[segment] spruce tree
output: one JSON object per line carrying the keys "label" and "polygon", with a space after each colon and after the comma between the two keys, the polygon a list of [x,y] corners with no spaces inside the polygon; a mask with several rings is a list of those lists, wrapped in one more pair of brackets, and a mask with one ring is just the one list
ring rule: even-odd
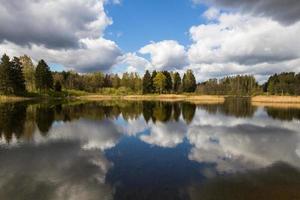
{"label": "spruce tree", "polygon": [[62,87],[60,81],[56,81],[54,87],[55,91],[57,92],[61,92],[62,91]]}
{"label": "spruce tree", "polygon": [[4,94],[12,94],[13,92],[12,84],[10,78],[10,69],[11,65],[10,58],[5,54],[4,54],[1,59],[0,70],[0,92]]}
{"label": "spruce tree", "polygon": [[44,60],[40,60],[36,68],[35,76],[36,88],[41,91],[42,90],[48,90],[51,88],[53,88],[53,79],[52,74],[49,67]]}
{"label": "spruce tree", "polygon": [[142,90],[143,94],[151,93],[152,92],[153,84],[151,77],[151,76],[148,70],[147,69],[143,78],[143,86]]}
{"label": "spruce tree", "polygon": [[11,63],[11,67],[9,71],[10,71],[10,80],[12,85],[13,91],[14,94],[19,95],[24,94],[26,90],[25,85],[25,80],[22,69],[21,63],[19,59],[20,58],[14,57],[13,61]]}
{"label": "spruce tree", "polygon": [[168,93],[169,92],[172,90],[172,84],[173,86],[172,82],[172,78],[169,72],[167,71],[165,71],[161,72],[165,75],[166,79],[166,84],[165,89]]}
{"label": "spruce tree", "polygon": [[184,75],[182,81],[183,91],[186,92],[194,92],[196,89],[196,80],[194,75],[192,71],[193,70],[187,70],[187,71]]}
{"label": "spruce tree", "polygon": [[155,78],[157,74],[156,70],[154,70],[151,75],[152,91],[154,93],[155,92],[154,79]]}
{"label": "spruce tree", "polygon": [[181,78],[178,72],[175,72],[173,76],[173,91],[176,93],[178,93],[180,89],[181,83]]}

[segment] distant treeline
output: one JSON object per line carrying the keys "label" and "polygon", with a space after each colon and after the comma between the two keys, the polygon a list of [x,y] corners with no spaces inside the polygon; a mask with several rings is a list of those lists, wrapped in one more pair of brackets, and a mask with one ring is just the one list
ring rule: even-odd
{"label": "distant treeline", "polygon": [[93,92],[112,94],[140,94],[163,93],[171,93],[175,94],[182,93],[192,93],[212,95],[230,95],[247,96],[264,93],[282,95],[300,95],[300,73],[296,74],[293,72],[277,74],[271,76],[266,83],[260,86],[252,75],[240,75],[227,77],[220,79],[211,79],[197,84],[195,77],[192,70],[187,70],[182,76],[177,72],[161,71],[145,72],[144,76],[140,77],[138,73],[131,73],[125,72],[121,77],[117,74],[106,74],[99,72],[80,74],[73,71],[51,72],[49,67],[43,59],[35,67],[29,56],[25,56],[10,58],[4,54],[1,59],[0,66],[0,93],[7,95],[13,94],[18,95],[22,95],[28,92],[40,92],[55,91],[59,92],[63,90],[77,90],[89,92]]}
{"label": "distant treeline", "polygon": [[208,81],[198,84],[197,89],[197,93],[203,94],[216,95],[247,95],[249,96],[255,94],[262,92],[261,91],[260,87],[253,76],[243,75],[244,76],[239,75],[238,76],[230,77],[226,77],[219,80],[215,79],[209,79]]}

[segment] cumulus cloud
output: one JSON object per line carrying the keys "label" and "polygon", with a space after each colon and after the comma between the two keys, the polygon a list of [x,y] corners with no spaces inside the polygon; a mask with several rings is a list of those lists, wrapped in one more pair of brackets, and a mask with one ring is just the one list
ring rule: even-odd
{"label": "cumulus cloud", "polygon": [[238,10],[239,12],[248,13],[255,15],[263,16],[268,17],[285,24],[291,24],[296,22],[300,20],[300,2],[297,0],[284,0],[286,1],[278,0],[241,0],[237,1],[227,0],[193,0],[193,2],[197,4],[201,3],[205,3],[205,4],[217,6],[224,9],[234,10]]}
{"label": "cumulus cloud", "polygon": [[190,64],[189,68],[193,68],[202,73],[202,78],[206,78],[213,74],[212,77],[245,73],[257,75],[265,75],[288,70],[296,71],[300,71],[299,66],[297,61],[300,57],[300,46],[297,41],[300,33],[300,22],[290,26],[286,26],[267,18],[246,15],[227,13],[223,13],[212,23],[198,25],[190,28],[190,36],[192,40],[192,44],[188,50],[188,56]]}
{"label": "cumulus cloud", "polygon": [[296,59],[299,55],[300,45],[297,45],[298,37],[300,33],[300,24],[296,24],[292,26],[286,27],[268,19],[235,14],[227,14],[223,13],[218,19],[218,22],[206,25],[204,24],[191,27],[190,31],[190,35],[194,43],[191,46],[189,50],[189,58],[192,64],[201,62],[205,63],[220,62],[227,62],[231,61],[241,64],[251,65],[264,62],[268,62],[272,63],[287,60]]}
{"label": "cumulus cloud", "polygon": [[203,16],[209,20],[212,20],[217,19],[220,14],[220,11],[216,8],[212,7],[208,9],[203,13]]}
{"label": "cumulus cloud", "polygon": [[154,69],[154,68],[150,62],[146,59],[138,55],[136,54],[138,53],[127,53],[120,57],[119,56],[119,60],[118,64],[123,64],[126,66],[126,70],[124,71],[131,72],[137,72],[141,74],[142,73],[146,70],[150,70]]}
{"label": "cumulus cloud", "polygon": [[103,38],[105,29],[108,25],[112,24],[112,20],[107,16],[104,10],[104,5],[106,1],[102,0],[86,0],[88,1],[74,0],[41,1],[31,0],[20,1],[14,0],[2,0],[0,6],[0,22],[1,26],[0,35],[0,45],[1,53],[6,52],[12,56],[19,55],[25,53],[33,57],[34,60],[44,59],[49,62],[62,64],[63,66],[83,72],[87,71],[108,70],[116,61],[117,57],[121,55],[121,51],[114,42]]}
{"label": "cumulus cloud", "polygon": [[181,45],[176,41],[172,40],[165,40],[163,41],[157,42],[153,42],[143,47],[139,50],[139,53],[144,54],[150,54],[151,60],[151,62],[155,69],[159,70],[166,69],[172,69],[181,68],[186,65],[187,61],[186,50],[185,52],[185,47]]}
{"label": "cumulus cloud", "polygon": [[187,127],[186,126],[182,121],[178,121],[180,122],[169,122],[164,124],[159,122],[150,125],[150,135],[141,135],[140,138],[143,141],[150,144],[155,145],[162,147],[167,147],[172,148],[170,147],[175,147],[179,144],[182,143],[185,136]]}
{"label": "cumulus cloud", "polygon": [[79,141],[82,148],[86,150],[93,149],[99,149],[103,151],[107,149],[111,148],[115,146],[122,135],[120,131],[116,125],[112,121],[108,120],[97,121],[95,120],[86,120],[82,119],[77,121],[66,123],[52,127],[48,134],[50,136],[47,138],[42,137],[41,134],[35,134],[35,143],[46,143],[44,142],[63,140],[63,139],[70,140]]}
{"label": "cumulus cloud", "polygon": [[48,48],[76,48],[80,46],[80,39],[85,38],[91,38],[95,39],[103,35],[103,32],[106,27],[112,23],[112,20],[105,14],[103,6],[103,0],[89,0],[85,1],[77,0],[56,0],[46,1],[26,0],[22,1],[14,0],[2,0],[0,6],[0,22],[1,26],[0,35],[0,40],[6,40],[21,45],[32,45],[30,44],[42,45]]}
{"label": "cumulus cloud", "polygon": [[283,160],[295,166],[299,166],[299,158],[295,151],[297,149],[299,140],[299,135],[287,129],[281,129],[278,127],[267,126],[263,127],[246,124],[241,124],[233,127],[225,126],[208,126],[194,127],[189,130],[188,137],[191,143],[195,145],[189,154],[189,158],[201,162],[211,162],[217,164],[217,169],[222,172],[233,171],[267,166],[279,160]]}
{"label": "cumulus cloud", "polygon": [[101,38],[98,39],[84,39],[80,41],[85,45],[85,47],[76,49],[59,50],[57,49],[49,49],[43,46],[33,45],[30,48],[17,45],[13,43],[9,42],[5,42],[0,45],[0,54],[7,53],[8,55],[19,56],[26,54],[31,56],[34,60],[45,59],[47,62],[63,64],[66,68],[73,69],[80,72],[84,72],[101,70],[105,71],[110,69],[112,65],[116,63],[118,58],[121,54],[121,52],[117,45],[112,41]]}
{"label": "cumulus cloud", "polygon": [[187,131],[187,138],[193,146],[189,154],[189,158],[198,162],[211,163],[215,163],[218,171],[223,172],[239,171],[240,170],[261,168],[272,164],[278,161],[283,161],[297,167],[300,166],[299,157],[299,150],[300,138],[297,121],[282,121],[280,122],[271,118],[266,118],[266,111],[260,107],[255,113],[253,118],[237,118],[233,116],[219,115],[211,114],[202,110],[198,109],[196,113],[193,121],[190,125]]}
{"label": "cumulus cloud", "polygon": [[[0,173],[1,177],[0,184],[0,199],[40,199],[41,197],[46,200],[69,200],[86,199],[95,200],[100,198],[105,199],[113,199],[113,188],[105,183],[105,178],[108,171],[111,167],[112,163],[106,159],[103,152],[96,150],[82,150],[76,141],[56,141],[38,145],[21,145],[14,148],[7,149],[1,148],[1,154]],[[22,191],[18,190],[16,185],[23,189]]]}

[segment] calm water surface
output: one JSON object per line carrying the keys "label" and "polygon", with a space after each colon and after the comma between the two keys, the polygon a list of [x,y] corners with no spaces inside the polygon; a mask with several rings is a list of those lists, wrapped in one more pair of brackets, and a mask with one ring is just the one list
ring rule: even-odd
{"label": "calm water surface", "polygon": [[10,103],[0,104],[0,200],[70,200],[141,199],[166,200],[171,199],[238,200],[257,199],[270,200],[290,199],[295,200],[300,199],[300,109],[263,107],[254,107],[247,99],[228,99],[222,104],[198,104],[186,103],[109,101],[101,102],[44,102]]}

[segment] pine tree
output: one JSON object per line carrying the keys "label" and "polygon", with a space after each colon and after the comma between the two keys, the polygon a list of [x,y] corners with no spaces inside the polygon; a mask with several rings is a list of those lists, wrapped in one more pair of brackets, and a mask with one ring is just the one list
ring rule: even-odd
{"label": "pine tree", "polygon": [[10,78],[10,69],[11,65],[10,58],[5,54],[4,54],[1,59],[0,70],[0,92],[4,94],[12,94],[13,92],[12,84]]}
{"label": "pine tree", "polygon": [[153,92],[155,92],[154,79],[155,78],[157,74],[156,70],[154,70],[151,75],[152,91]]}
{"label": "pine tree", "polygon": [[143,86],[142,90],[143,94],[151,93],[152,92],[153,84],[151,77],[151,76],[148,70],[147,69],[143,78]]}
{"label": "pine tree", "polygon": [[116,74],[111,77],[112,87],[117,89],[118,88],[120,87],[121,80],[118,75],[119,74]]}
{"label": "pine tree", "polygon": [[196,80],[194,75],[193,74],[192,70],[187,70],[187,71],[184,75],[182,81],[183,91],[186,92],[194,92],[195,90],[197,85],[196,84]]}
{"label": "pine tree", "polygon": [[173,91],[177,93],[179,92],[181,84],[181,78],[178,72],[175,72],[173,75]]}
{"label": "pine tree", "polygon": [[13,91],[14,94],[19,95],[24,94],[26,90],[25,85],[25,81],[22,69],[21,63],[19,59],[20,58],[14,57],[13,61],[11,62],[10,75],[10,80],[12,85]]}
{"label": "pine tree", "polygon": [[130,86],[130,82],[129,84],[130,80],[129,77],[129,73],[125,72],[125,74],[124,72],[121,80],[121,86],[129,88]]}
{"label": "pine tree", "polygon": [[41,91],[42,90],[48,90],[51,88],[53,88],[53,79],[52,74],[49,67],[44,60],[40,60],[36,68],[35,76],[35,80],[37,89]]}
{"label": "pine tree", "polygon": [[172,90],[173,83],[172,85],[172,78],[169,72],[167,71],[166,71],[161,72],[165,75],[166,79],[166,84],[165,89],[168,93],[169,92]]}
{"label": "pine tree", "polygon": [[107,74],[106,74],[104,78],[104,87],[112,87],[112,85],[111,76]]}
{"label": "pine tree", "polygon": [[62,91],[62,87],[60,81],[56,81],[54,86],[54,90],[57,92],[61,92]]}

